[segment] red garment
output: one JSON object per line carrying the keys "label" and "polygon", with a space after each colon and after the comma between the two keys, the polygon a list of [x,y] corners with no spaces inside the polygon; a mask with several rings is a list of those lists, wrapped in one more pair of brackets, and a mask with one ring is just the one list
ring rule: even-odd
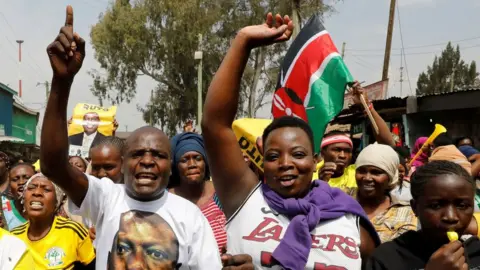
{"label": "red garment", "polygon": [[218,206],[214,200],[213,195],[212,198],[202,207],[200,209],[203,214],[207,219],[212,229],[219,248],[219,252],[222,253],[223,247],[226,247],[227,241],[227,236],[225,228],[226,222],[226,218],[222,210]]}

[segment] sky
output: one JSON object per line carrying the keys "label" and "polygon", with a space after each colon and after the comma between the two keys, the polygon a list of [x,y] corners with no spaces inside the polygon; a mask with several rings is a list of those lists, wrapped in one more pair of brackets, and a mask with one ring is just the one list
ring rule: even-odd
{"label": "sky", "polygon": [[[100,68],[95,59],[89,36],[92,25],[98,22],[98,17],[109,5],[109,0],[45,0],[41,1],[23,0],[0,0],[0,78],[1,82],[17,91],[19,74],[23,80],[23,102],[29,107],[40,112],[42,119],[46,99],[44,86],[37,83],[51,80],[52,74],[46,51],[48,44],[53,41],[65,20],[65,8],[69,3],[74,9],[74,28],[87,42],[87,55],[81,70],[76,76],[71,92],[67,113],[71,115],[74,105],[83,102],[97,104],[97,99],[89,90],[92,80],[87,71]],[[460,45],[462,57],[465,61],[480,60],[480,15],[480,0],[397,0],[398,6],[396,10],[389,75],[390,81],[388,96],[405,96],[414,94],[418,75],[428,67],[449,41]],[[346,42],[345,61],[353,76],[360,81],[365,81],[365,85],[376,82],[381,79],[390,0],[345,0],[334,3],[335,11],[325,19],[325,25],[340,51],[343,42]],[[131,131],[146,124],[136,106],[145,106],[149,100],[150,92],[155,86],[155,81],[145,77],[139,79],[137,86],[137,95],[129,104],[121,103],[117,112],[117,120],[120,125],[118,131]],[[266,118],[270,116],[270,104],[258,111],[257,117]],[[22,64],[20,69],[18,63],[18,39],[24,40],[22,51]],[[405,50],[406,63],[401,61],[402,36]],[[402,88],[400,82],[400,66],[404,65]],[[105,106],[110,105],[108,101],[104,101]],[[334,0],[325,0],[328,4]],[[41,122],[37,129],[41,128]]]}

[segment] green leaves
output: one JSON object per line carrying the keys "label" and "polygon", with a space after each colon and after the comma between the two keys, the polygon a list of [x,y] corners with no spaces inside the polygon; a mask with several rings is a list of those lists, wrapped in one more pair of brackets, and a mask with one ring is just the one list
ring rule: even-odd
{"label": "green leaves", "polygon": [[[137,89],[136,81],[139,76],[147,76],[157,82],[154,94],[149,104],[136,107],[144,114],[144,121],[149,122],[151,115],[154,123],[170,134],[174,134],[187,119],[196,119],[197,105],[197,63],[193,58],[194,52],[200,48],[203,52],[203,95],[205,95],[209,84],[238,30],[247,25],[262,23],[267,12],[291,14],[293,1],[277,0],[140,0],[136,1],[116,0],[100,17],[98,23],[93,26],[91,32],[92,45],[95,50],[95,57],[101,66],[101,71],[91,70],[92,81],[91,90],[94,95],[102,99],[109,99],[115,103],[130,102],[137,94],[150,95],[150,89]],[[249,113],[252,117],[269,98],[268,94],[274,91],[279,64],[286,51],[286,44],[278,44],[260,52],[253,51],[245,72],[242,83],[240,114]],[[306,19],[314,12],[330,11],[332,7],[322,5],[320,0],[294,0],[299,3],[301,17]],[[202,45],[198,41],[198,34],[203,34]]]}
{"label": "green leaves", "polygon": [[460,49],[458,45],[455,49],[450,42],[449,42],[439,57],[435,57],[434,61],[431,66],[427,66],[427,71],[420,74],[417,83],[417,95],[450,92],[452,89],[452,78],[453,80],[453,88],[457,87],[470,86],[475,84],[478,76],[479,75],[476,70],[476,64],[474,60],[469,64],[465,63],[461,58]]}

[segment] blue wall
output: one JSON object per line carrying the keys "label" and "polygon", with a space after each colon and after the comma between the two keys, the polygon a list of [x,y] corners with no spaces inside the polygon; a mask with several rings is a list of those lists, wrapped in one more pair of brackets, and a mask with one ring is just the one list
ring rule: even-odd
{"label": "blue wall", "polygon": [[0,90],[0,125],[3,125],[5,129],[5,135],[7,136],[11,136],[12,134],[12,122],[13,116],[12,118],[13,108],[13,98],[12,94],[8,93],[8,92],[1,89]]}

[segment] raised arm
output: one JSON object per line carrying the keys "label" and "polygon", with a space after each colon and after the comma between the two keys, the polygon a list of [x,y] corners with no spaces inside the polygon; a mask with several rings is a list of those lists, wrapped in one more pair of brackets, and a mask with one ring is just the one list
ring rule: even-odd
{"label": "raised arm", "polygon": [[282,17],[278,14],[274,17],[269,13],[264,24],[246,27],[239,31],[221,65],[212,81],[207,94],[202,122],[202,131],[215,189],[224,209],[223,209],[228,219],[240,206],[259,181],[255,174],[249,168],[244,161],[239,145],[232,129],[232,124],[238,108],[240,84],[242,75],[250,53],[253,48],[288,40],[293,29],[293,25],[288,16]]}
{"label": "raised arm", "polygon": [[[377,134],[374,129],[374,131],[373,131],[376,141],[380,144],[390,145],[390,146],[394,147],[395,145],[392,135],[388,127],[388,126],[381,116],[375,110],[371,105],[370,110],[370,111],[379,129],[379,133]],[[359,96],[359,95],[364,93],[364,91],[360,86],[359,82],[355,82],[352,88],[353,88],[354,99],[353,100],[355,104],[360,104],[361,106],[361,102]],[[366,95],[363,96],[369,101],[368,100]]]}
{"label": "raised arm", "polygon": [[73,32],[73,10],[71,6],[67,6],[65,26],[60,29],[60,32],[53,43],[48,46],[47,51],[53,72],[53,76],[51,90],[47,105],[45,112],[41,136],[41,141],[40,160],[42,173],[61,187],[76,206],[80,206],[85,196],[88,189],[88,181],[85,175],[69,164],[68,159],[69,144],[67,130],[67,107],[70,90],[74,77],[81,67],[85,56],[85,41]]}

